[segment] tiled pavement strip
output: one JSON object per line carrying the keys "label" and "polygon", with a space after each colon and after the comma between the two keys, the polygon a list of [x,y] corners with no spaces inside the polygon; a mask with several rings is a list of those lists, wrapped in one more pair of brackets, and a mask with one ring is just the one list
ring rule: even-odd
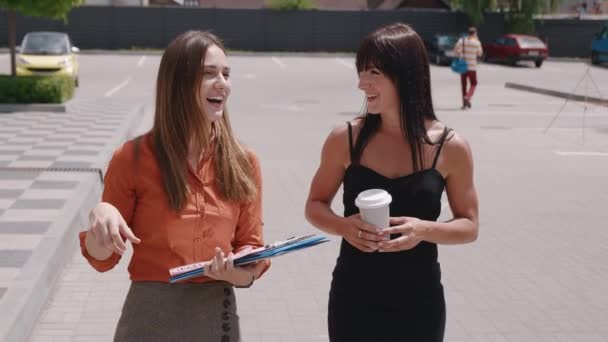
{"label": "tiled pavement strip", "polygon": [[131,134],[143,112],[143,106],[117,101],[72,101],[66,113],[47,113],[37,112],[0,114],[0,314],[0,341],[21,341],[28,337],[55,281],[76,247],[76,233],[87,223],[87,209],[98,200],[101,189],[101,178],[112,151]]}

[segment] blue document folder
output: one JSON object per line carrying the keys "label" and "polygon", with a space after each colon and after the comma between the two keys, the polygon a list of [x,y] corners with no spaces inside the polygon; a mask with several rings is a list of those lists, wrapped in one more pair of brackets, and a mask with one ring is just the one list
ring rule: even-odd
{"label": "blue document folder", "polygon": [[[304,249],[330,241],[322,235],[311,234],[313,235],[296,236],[283,241],[278,241],[274,243],[252,251],[234,259],[234,266],[241,266],[261,260],[271,258],[299,250]],[[205,269],[205,263],[200,263],[182,266],[182,271],[172,272],[169,281],[173,283],[200,276],[204,275]]]}

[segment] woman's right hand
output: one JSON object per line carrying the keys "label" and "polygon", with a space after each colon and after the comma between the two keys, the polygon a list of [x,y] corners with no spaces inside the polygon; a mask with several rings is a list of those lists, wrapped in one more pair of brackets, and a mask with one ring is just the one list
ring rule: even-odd
{"label": "woman's right hand", "polygon": [[140,239],[136,237],[123,218],[119,211],[111,204],[104,202],[99,202],[91,211],[89,217],[89,229],[87,235],[90,233],[95,240],[96,245],[108,251],[122,255],[126,250],[126,246],[125,242],[121,236],[121,234],[133,243],[139,243]]}
{"label": "woman's right hand", "polygon": [[369,253],[377,251],[379,247],[377,243],[383,239],[379,229],[367,223],[361,219],[360,214],[355,214],[345,218],[346,223],[343,227],[341,234],[345,240],[358,249],[364,252]]}

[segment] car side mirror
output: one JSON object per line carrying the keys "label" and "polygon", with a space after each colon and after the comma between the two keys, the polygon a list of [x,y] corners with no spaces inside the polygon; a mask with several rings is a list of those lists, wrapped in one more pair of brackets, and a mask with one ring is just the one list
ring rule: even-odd
{"label": "car side mirror", "polygon": [[80,49],[76,47],[73,46],[71,49],[72,53],[79,53],[80,51]]}

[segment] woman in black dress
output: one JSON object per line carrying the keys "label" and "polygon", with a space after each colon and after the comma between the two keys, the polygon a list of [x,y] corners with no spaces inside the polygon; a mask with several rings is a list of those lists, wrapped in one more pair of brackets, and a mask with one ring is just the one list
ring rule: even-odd
{"label": "woman in black dress", "polygon": [[[366,97],[365,114],[334,129],[329,135],[323,147],[320,165],[312,182],[306,206],[307,219],[323,231],[343,237],[339,256],[334,270],[330,293],[328,313],[329,336],[331,341],[414,341],[418,342],[443,341],[446,313],[440,268],[437,258],[437,244],[461,244],[475,241],[478,233],[478,203],[473,178],[473,162],[471,150],[466,140],[437,119],[432,106],[429,65],[425,47],[419,35],[406,24],[394,24],[379,29],[365,37],[356,56],[359,85]],[[375,227],[362,221],[354,201],[360,192],[372,188],[385,190],[392,195],[390,227]],[[445,189],[454,218],[446,222],[436,222],[441,210],[441,196]],[[343,188],[344,217],[337,215],[331,210],[331,202],[341,184]]]}

